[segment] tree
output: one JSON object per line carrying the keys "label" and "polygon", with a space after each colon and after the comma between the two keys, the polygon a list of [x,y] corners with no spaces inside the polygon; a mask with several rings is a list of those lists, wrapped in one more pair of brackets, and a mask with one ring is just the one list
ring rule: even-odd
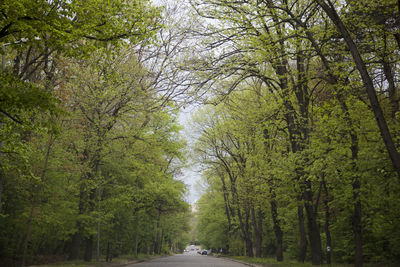
{"label": "tree", "polygon": [[[335,7],[331,1],[317,1],[318,4],[334,24],[339,32],[343,37],[349,49],[355,64],[359,72],[366,92],[369,100],[371,109],[374,113],[380,132],[383,142],[384,142],[394,168],[400,180],[400,156],[388,127],[384,114],[377,96],[373,81],[367,69],[367,67],[354,40],[351,36],[350,32],[337,12]],[[386,71],[389,83],[391,85],[390,70]],[[395,6],[384,3],[388,6]],[[388,67],[386,64],[386,70]]]}

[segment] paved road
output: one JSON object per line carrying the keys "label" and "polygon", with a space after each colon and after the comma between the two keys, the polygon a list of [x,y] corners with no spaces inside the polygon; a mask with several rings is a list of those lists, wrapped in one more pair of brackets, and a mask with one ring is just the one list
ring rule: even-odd
{"label": "paved road", "polygon": [[136,264],[128,265],[128,267],[188,267],[244,267],[248,265],[246,265],[231,261],[226,259],[209,256],[201,255],[193,253],[186,253],[184,254],[161,258],[141,263]]}

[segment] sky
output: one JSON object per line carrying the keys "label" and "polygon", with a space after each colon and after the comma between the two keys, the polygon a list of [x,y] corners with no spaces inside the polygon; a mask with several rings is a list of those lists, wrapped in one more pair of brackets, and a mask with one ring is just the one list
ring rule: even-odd
{"label": "sky", "polygon": [[[198,166],[189,159],[188,160],[188,166],[182,170],[182,176],[177,177],[175,178],[182,181],[188,186],[188,192],[186,197],[186,201],[191,204],[193,204],[198,200],[201,195],[199,188],[196,184],[200,182],[201,178],[201,174],[198,170]],[[182,108],[180,113],[178,119],[179,124],[185,128],[179,133],[186,139],[188,145],[188,149],[190,149],[190,144],[193,144],[194,140],[193,130],[191,128],[190,123],[191,119],[191,115],[196,111],[197,107],[195,106],[188,106],[184,109]],[[155,5],[162,6],[162,5],[176,3],[183,0],[151,0]],[[193,154],[190,150],[187,154]]]}
{"label": "sky", "polygon": [[[182,170],[183,176],[177,178],[183,181],[188,187],[189,191],[186,199],[188,203],[193,204],[198,200],[201,194],[198,189],[198,186],[196,189],[196,183],[200,182],[201,178],[201,173],[199,173],[198,166],[188,158],[188,166]],[[191,115],[195,112],[197,108],[193,106],[190,106],[184,109],[181,109],[178,119],[179,124],[185,128],[181,132],[182,136],[185,138],[188,144],[188,149],[190,149],[190,145],[194,142],[192,131],[190,123],[191,119]],[[188,154],[193,153],[189,150]]]}

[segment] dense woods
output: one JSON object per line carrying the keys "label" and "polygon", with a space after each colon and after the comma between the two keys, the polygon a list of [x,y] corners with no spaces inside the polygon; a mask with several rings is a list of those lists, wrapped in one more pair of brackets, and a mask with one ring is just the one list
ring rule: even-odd
{"label": "dense woods", "polygon": [[[275,257],[278,262],[295,259],[299,262],[324,263],[349,263],[362,267],[364,263],[397,264],[400,257],[400,86],[400,1],[396,0],[252,0],[244,1],[210,0],[170,1],[131,0],[96,1],[4,0],[0,2],[0,34],[2,61],[0,85],[0,265],[21,266],[53,260],[110,260],[118,255],[161,254],[181,251],[190,240],[198,239],[202,246],[233,255],[245,255],[249,257]],[[189,189],[180,178],[188,156],[192,165],[198,165],[207,188],[196,204],[196,218],[192,217],[190,206],[185,200]],[[199,107],[192,118],[192,137],[186,141],[178,123],[179,111],[187,107]],[[196,229],[190,229],[190,222],[196,222]]]}
{"label": "dense woods", "polygon": [[332,1],[328,0],[304,1],[224,1],[192,0],[192,5],[204,24],[196,33],[205,40],[197,49],[201,56],[192,58],[192,70],[200,89],[207,90],[209,106],[202,108],[194,118],[194,127],[200,135],[195,146],[196,158],[203,168],[203,179],[209,186],[199,201],[198,224],[200,242],[217,249],[222,248],[232,254],[262,257],[275,256],[277,261],[296,259],[300,262],[309,261],[316,265],[326,262],[354,263],[357,267],[366,262],[391,262],[399,258],[398,249],[400,234],[398,230],[399,177],[399,126],[399,41],[400,1]]}
{"label": "dense woods", "polygon": [[189,206],[185,201],[186,185],[175,179],[185,161],[184,151],[185,141],[179,135],[180,127],[177,123],[177,109],[172,96],[178,90],[173,86],[156,86],[171,74],[166,66],[156,68],[153,63],[164,60],[168,49],[162,41],[158,41],[166,20],[163,9],[152,6],[150,1],[1,1],[0,39],[3,44],[3,64],[0,93],[1,111],[0,266],[17,266],[57,259],[110,260],[118,255],[159,254],[181,250],[187,243],[190,217]]}

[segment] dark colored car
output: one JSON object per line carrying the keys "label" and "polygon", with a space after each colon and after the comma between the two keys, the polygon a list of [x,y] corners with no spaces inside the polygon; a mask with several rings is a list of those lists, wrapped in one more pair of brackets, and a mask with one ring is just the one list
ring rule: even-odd
{"label": "dark colored car", "polygon": [[201,255],[207,255],[208,254],[207,250],[203,250],[201,253]]}

